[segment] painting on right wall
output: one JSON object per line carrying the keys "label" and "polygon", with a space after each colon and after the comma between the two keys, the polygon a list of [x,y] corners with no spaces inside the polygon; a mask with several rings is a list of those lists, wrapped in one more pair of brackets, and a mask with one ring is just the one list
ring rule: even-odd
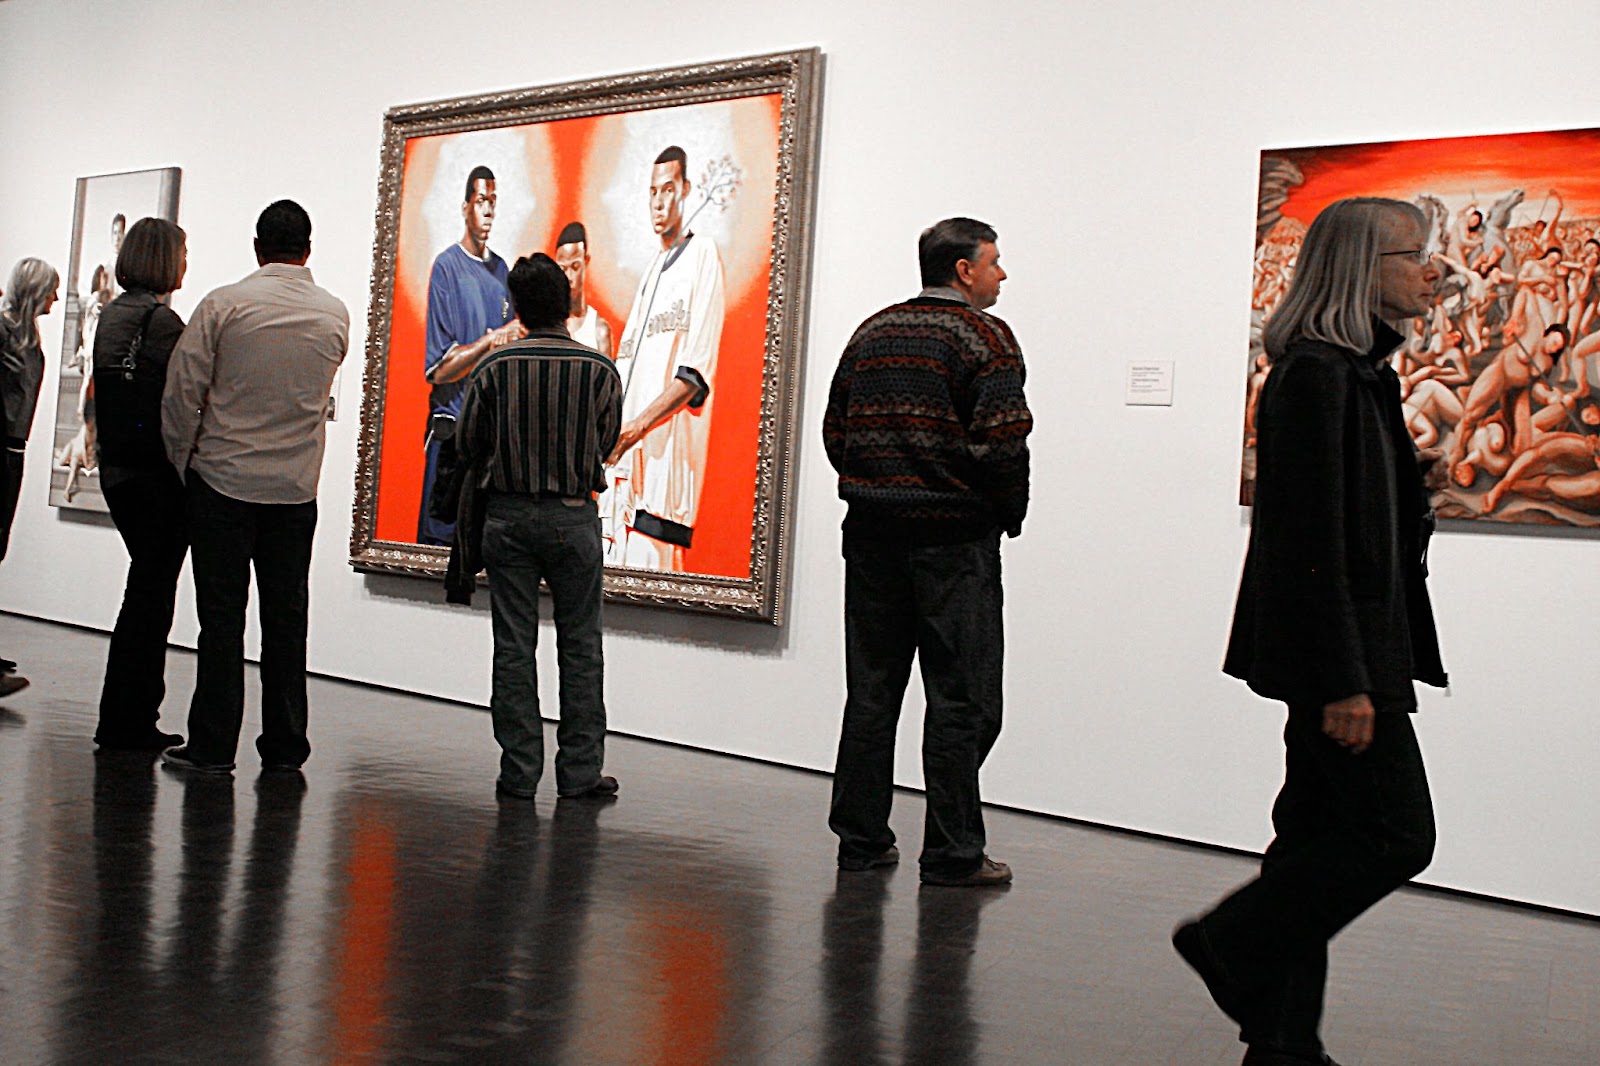
{"label": "painting on right wall", "polygon": [[1416,203],[1428,218],[1427,246],[1440,273],[1431,313],[1407,324],[1405,341],[1392,358],[1400,378],[1407,425],[1418,447],[1442,449],[1450,477],[1433,502],[1440,517],[1504,523],[1600,527],[1600,334],[1600,129],[1579,130],[1265,150],[1261,158],[1240,498],[1245,505],[1253,501],[1256,402],[1270,369],[1263,346],[1263,327],[1287,292],[1304,232],[1324,206],[1350,196],[1380,196]]}

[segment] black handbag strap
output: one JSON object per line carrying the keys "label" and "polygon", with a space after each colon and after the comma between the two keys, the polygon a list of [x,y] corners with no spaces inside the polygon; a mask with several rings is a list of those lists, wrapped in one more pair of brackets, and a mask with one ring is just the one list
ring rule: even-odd
{"label": "black handbag strap", "polygon": [[142,345],[143,339],[155,312],[161,305],[158,300],[146,312],[137,331],[132,338],[121,364],[122,374],[124,381],[132,382],[138,365],[137,357]]}

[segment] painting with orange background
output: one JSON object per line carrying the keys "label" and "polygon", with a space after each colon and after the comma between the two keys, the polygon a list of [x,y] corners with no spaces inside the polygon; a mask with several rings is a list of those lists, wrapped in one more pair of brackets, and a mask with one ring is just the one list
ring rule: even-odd
{"label": "painting with orange background", "polygon": [[[809,241],[811,161],[796,154],[814,138],[816,53],[804,52],[740,61],[767,71],[739,94],[737,68],[709,100],[700,86],[673,87],[671,72],[659,72],[658,98],[641,100],[636,89],[608,108],[617,80],[511,93],[520,106],[494,107],[502,97],[416,106],[419,115],[395,136],[398,108],[386,120],[386,188],[380,208],[352,562],[360,568],[423,574],[442,573],[450,529],[428,518],[440,437],[449,438],[452,388],[436,372],[445,351],[514,326],[504,269],[540,251],[562,262],[574,284],[573,336],[614,359],[625,384],[624,425],[671,389],[687,397],[607,468],[607,489],[600,496],[610,595],[645,602],[776,616],[792,410]],[[452,105],[486,104],[490,114],[465,123]],[[571,107],[590,94],[591,107]]]}

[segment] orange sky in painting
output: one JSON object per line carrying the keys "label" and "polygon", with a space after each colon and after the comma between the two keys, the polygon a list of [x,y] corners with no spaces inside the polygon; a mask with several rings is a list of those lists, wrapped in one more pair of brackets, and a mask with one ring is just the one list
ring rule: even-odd
{"label": "orange sky in painting", "polygon": [[1557,188],[1566,200],[1566,217],[1600,217],[1600,129],[1419,140],[1263,151],[1263,156],[1290,159],[1302,169],[1306,183],[1291,190],[1281,213],[1308,224],[1329,203],[1348,196],[1377,195],[1409,200],[1421,193],[1431,193],[1452,201],[1475,197],[1484,207],[1512,188],[1521,187],[1526,195],[1512,222],[1525,223],[1538,216],[1549,189]]}

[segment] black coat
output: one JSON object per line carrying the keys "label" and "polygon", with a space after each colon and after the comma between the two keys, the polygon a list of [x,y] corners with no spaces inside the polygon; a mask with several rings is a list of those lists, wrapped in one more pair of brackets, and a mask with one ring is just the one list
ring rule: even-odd
{"label": "black coat", "polygon": [[1414,447],[1404,423],[1397,376],[1385,359],[1402,337],[1379,322],[1373,347],[1366,354],[1318,341],[1299,339],[1274,365],[1259,398],[1256,491],[1250,539],[1224,669],[1265,697],[1317,706],[1366,692],[1379,710],[1414,710],[1413,678],[1437,686],[1446,685],[1425,579],[1424,560],[1432,518]]}

